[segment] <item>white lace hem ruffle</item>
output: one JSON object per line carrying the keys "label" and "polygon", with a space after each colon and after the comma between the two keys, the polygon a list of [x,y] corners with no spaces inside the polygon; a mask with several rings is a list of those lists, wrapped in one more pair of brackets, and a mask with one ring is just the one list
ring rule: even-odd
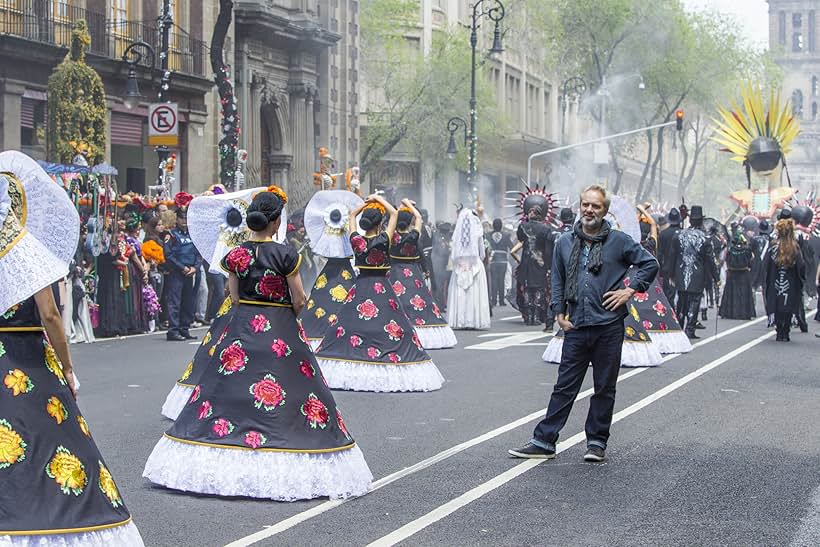
{"label": "white lace hem ruffle", "polygon": [[444,378],[432,360],[416,364],[400,365],[387,365],[331,360],[317,358],[318,364],[330,388],[358,391],[387,392],[432,391],[440,389],[444,383]]}
{"label": "white lace hem ruffle", "polygon": [[[655,344],[651,342],[634,342],[624,341],[622,349],[621,366],[626,367],[649,367],[656,366],[662,363],[663,358]],[[560,364],[563,344],[563,337],[553,337],[550,341],[542,356],[543,361]]]}
{"label": "white lace hem ruffle", "polygon": [[322,453],[271,452],[193,445],[162,437],[146,462],[143,476],[155,484],[178,490],[223,496],[238,496],[286,501],[292,501],[326,497],[337,499],[363,495],[370,490],[373,477],[358,445],[346,450]]}
{"label": "white lace hem ruffle", "polygon": [[30,535],[18,536],[0,535],[0,547],[108,547],[112,546],[123,547],[143,547],[144,543],[133,521],[123,525],[95,531],[64,534]]}
{"label": "white lace hem ruffle", "polygon": [[194,387],[183,386],[177,383],[175,383],[173,388],[167,396],[161,410],[163,416],[175,421],[183,409],[188,402],[190,397],[193,392]]}
{"label": "white lace hem ruffle", "polygon": [[457,344],[457,340],[452,328],[448,325],[433,327],[415,327],[415,331],[424,350],[434,349],[439,349],[452,348]]}
{"label": "white lace hem ruffle", "polygon": [[689,353],[693,348],[691,342],[683,331],[677,330],[678,331],[654,332],[649,333],[651,339],[661,354]]}

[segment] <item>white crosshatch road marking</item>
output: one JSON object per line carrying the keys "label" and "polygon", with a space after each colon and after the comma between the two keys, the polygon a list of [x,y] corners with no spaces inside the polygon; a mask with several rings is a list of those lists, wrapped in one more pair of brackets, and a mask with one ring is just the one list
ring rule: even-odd
{"label": "white crosshatch road marking", "polygon": [[481,334],[478,338],[494,338],[491,340],[468,346],[465,349],[494,351],[508,348],[512,346],[529,345],[529,343],[542,338],[552,336],[552,333],[536,332],[525,332],[521,333],[506,332],[502,333]]}

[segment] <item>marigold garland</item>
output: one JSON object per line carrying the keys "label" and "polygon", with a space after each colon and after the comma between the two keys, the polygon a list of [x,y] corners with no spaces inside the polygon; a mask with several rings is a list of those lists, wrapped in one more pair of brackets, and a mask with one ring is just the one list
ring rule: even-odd
{"label": "marigold garland", "polygon": [[386,212],[385,208],[381,203],[377,202],[370,202],[366,204],[365,209],[374,209],[378,210],[383,216]]}
{"label": "marigold garland", "polygon": [[163,264],[165,261],[163,248],[159,244],[149,239],[142,244],[142,251],[143,255],[146,259],[156,263],[157,264]]}
{"label": "marigold garland", "polygon": [[288,201],[288,197],[285,191],[279,187],[275,185],[268,186],[266,191],[273,193],[279,197],[283,205],[286,205]]}

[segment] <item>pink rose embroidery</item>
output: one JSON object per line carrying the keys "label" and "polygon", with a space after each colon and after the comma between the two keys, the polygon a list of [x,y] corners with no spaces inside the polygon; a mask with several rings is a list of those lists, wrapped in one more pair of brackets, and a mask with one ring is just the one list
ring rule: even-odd
{"label": "pink rose embroidery", "polygon": [[244,444],[254,449],[258,448],[266,443],[267,441],[266,437],[260,433],[256,431],[251,431],[245,434],[244,440]]}
{"label": "pink rose embroidery", "polygon": [[651,322],[647,320],[643,320],[642,322],[642,326],[643,326],[645,330],[649,330],[652,328],[652,324]]}
{"label": "pink rose embroidery", "polygon": [[211,417],[212,413],[212,406],[210,402],[206,400],[200,406],[198,413],[198,419],[201,420],[206,419]]}
{"label": "pink rose embroidery", "polygon": [[384,285],[380,282],[375,282],[373,286],[374,291],[378,294],[383,294],[385,293],[385,289]]}
{"label": "pink rose embroidery", "polygon": [[397,301],[391,298],[391,299],[388,300],[388,303],[390,307],[393,311],[397,311],[399,308]]}
{"label": "pink rose embroidery", "polygon": [[392,353],[388,354],[388,359],[393,363],[399,363],[401,359],[400,359],[399,355],[394,352],[390,352]]}
{"label": "pink rose embroidery", "polygon": [[659,324],[659,328],[662,332],[666,332],[668,330],[668,326],[666,322],[661,321]]}
{"label": "pink rose embroidery", "polygon": [[256,334],[269,331],[271,327],[270,323],[265,316],[261,314],[256,314],[250,321],[250,325],[252,330]]}
{"label": "pink rose embroidery", "polygon": [[662,289],[660,285],[656,285],[655,287],[655,291],[657,295],[660,295],[662,293]]}
{"label": "pink rose embroidery", "polygon": [[226,327],[218,339],[216,344],[217,346],[221,344],[224,340],[226,337],[228,333],[228,327]]}
{"label": "pink rose embroidery", "polygon": [[624,278],[623,283],[625,287],[629,287],[630,285],[630,279],[631,278],[628,277]]}
{"label": "pink rose embroidery", "polygon": [[400,341],[403,336],[403,329],[397,324],[395,320],[390,320],[388,324],[384,326],[384,330],[388,335],[389,338],[394,341]]}
{"label": "pink rose embroidery", "polygon": [[344,327],[340,326],[336,328],[336,337],[339,338],[343,337],[345,335],[345,331]]}
{"label": "pink rose embroidery", "polygon": [[189,400],[189,403],[193,403],[197,401],[200,397],[201,389],[200,385],[196,385]]}
{"label": "pink rose embroidery", "polygon": [[263,276],[256,285],[255,289],[258,294],[270,300],[280,300],[286,295],[287,281],[283,276],[277,274],[271,270],[266,270]]}
{"label": "pink rose embroidery", "polygon": [[633,296],[634,300],[637,302],[641,303],[646,302],[649,298],[649,297],[648,293],[644,292],[636,292]]}
{"label": "pink rose embroidery", "polygon": [[220,366],[218,371],[226,376],[234,373],[243,371],[248,363],[248,357],[242,346],[242,342],[237,340],[228,345],[220,354]]}
{"label": "pink rose embroidery", "polygon": [[667,310],[666,306],[659,300],[656,300],[656,302],[653,306],[653,308],[660,317],[665,317]]}
{"label": "pink rose embroidery", "polygon": [[235,426],[228,420],[224,418],[219,418],[214,421],[212,428],[213,433],[217,436],[221,438],[226,436],[230,434],[234,431]]}
{"label": "pink rose embroidery", "polygon": [[440,309],[436,303],[433,303],[432,306],[432,310],[436,318],[442,318]]}
{"label": "pink rose embroidery", "polygon": [[302,405],[300,409],[302,414],[306,417],[312,429],[320,428],[321,429],[325,429],[327,425],[329,416],[326,406],[318,398],[315,394],[311,393]]}
{"label": "pink rose embroidery", "polygon": [[403,284],[399,281],[395,281],[392,285],[393,290],[396,295],[396,296],[400,297],[404,294],[406,289],[405,288]]}
{"label": "pink rose embroidery", "polygon": [[415,322],[415,325],[420,326],[422,326],[426,324],[426,322],[424,319],[420,318],[416,318],[414,322]]}
{"label": "pink rose embroidery", "polygon": [[397,245],[400,243],[401,239],[401,237],[399,233],[394,233],[392,240],[392,244]]}
{"label": "pink rose embroidery", "polygon": [[328,323],[330,326],[334,326],[337,324],[338,320],[338,316],[335,314],[331,314],[328,318]]}
{"label": "pink rose embroidery", "polygon": [[360,346],[362,344],[362,340],[359,336],[355,335],[352,335],[349,340],[350,345],[355,348]]}
{"label": "pink rose embroidery", "polygon": [[413,333],[412,340],[414,344],[418,349],[422,349],[421,343],[419,338],[416,332],[414,331]]}
{"label": "pink rose embroidery", "polygon": [[308,344],[308,337],[306,332],[300,320],[298,322],[297,320],[299,338],[304,344]]}
{"label": "pink rose embroidery", "polygon": [[379,310],[377,306],[373,302],[371,299],[366,299],[365,301],[359,304],[356,308],[358,312],[359,318],[365,320],[370,320],[378,316]]}
{"label": "pink rose embroidery", "polygon": [[351,244],[355,252],[360,253],[364,252],[367,248],[367,242],[362,236],[356,235],[351,238]]}
{"label": "pink rose embroidery", "polygon": [[254,397],[254,406],[258,409],[262,408],[266,411],[272,411],[278,406],[283,406],[285,403],[286,392],[271,374],[266,374],[263,379],[253,384],[249,388],[249,393]]}
{"label": "pink rose embroidery", "polygon": [[405,278],[409,278],[412,277],[413,274],[411,269],[404,267],[406,268],[403,268],[402,272]]}
{"label": "pink rose embroidery", "polygon": [[289,356],[292,352],[292,351],[288,344],[284,340],[280,339],[276,339],[271,346],[271,350],[276,354],[278,358]]}
{"label": "pink rose embroidery", "polygon": [[374,359],[379,357],[381,355],[381,351],[377,348],[371,346],[367,348],[367,354],[370,359]]}
{"label": "pink rose embroidery", "polygon": [[386,256],[382,250],[374,248],[375,249],[371,249],[365,261],[368,265],[377,266],[381,265],[384,263]]}
{"label": "pink rose embroidery", "polygon": [[400,255],[404,257],[413,257],[418,254],[416,245],[411,244],[407,243],[402,246],[400,251]]}
{"label": "pink rose embroidery", "polygon": [[421,289],[423,286],[423,282],[419,279],[415,279],[415,281],[414,282],[417,289]]}
{"label": "pink rose embroidery", "polygon": [[355,286],[348,291],[347,298],[345,299],[345,303],[349,303],[350,302],[355,298],[356,292]]}
{"label": "pink rose embroidery", "polygon": [[226,255],[225,262],[229,270],[240,277],[245,277],[255,260],[251,252],[245,247],[240,246],[234,248]]}
{"label": "pink rose embroidery", "polygon": [[315,375],[315,369],[309,361],[303,360],[300,364],[300,372],[308,378],[313,378]]}
{"label": "pink rose embroidery", "polygon": [[419,295],[415,295],[410,301],[411,304],[416,311],[421,311],[425,309],[427,304],[424,299],[422,299]]}
{"label": "pink rose embroidery", "polygon": [[350,435],[349,434],[345,423],[341,414],[337,408],[337,424],[340,430],[347,439],[351,439]]}

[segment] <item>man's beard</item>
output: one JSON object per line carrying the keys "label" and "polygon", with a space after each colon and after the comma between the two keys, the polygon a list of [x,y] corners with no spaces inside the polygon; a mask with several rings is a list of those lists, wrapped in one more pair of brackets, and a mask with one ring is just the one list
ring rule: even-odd
{"label": "man's beard", "polygon": [[582,215],[581,219],[581,223],[582,227],[591,230],[597,230],[601,228],[603,221],[603,217],[597,217],[597,216],[592,219],[588,219]]}

